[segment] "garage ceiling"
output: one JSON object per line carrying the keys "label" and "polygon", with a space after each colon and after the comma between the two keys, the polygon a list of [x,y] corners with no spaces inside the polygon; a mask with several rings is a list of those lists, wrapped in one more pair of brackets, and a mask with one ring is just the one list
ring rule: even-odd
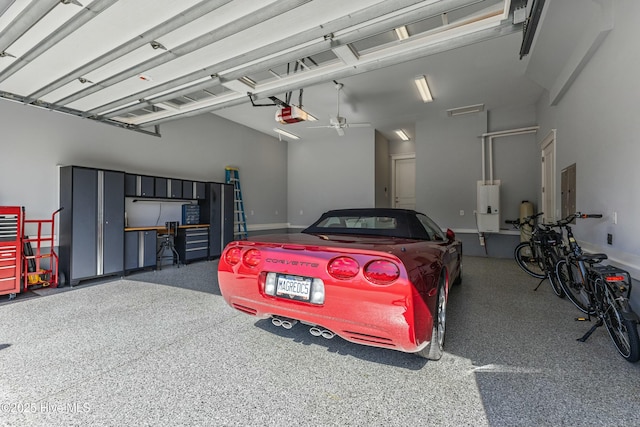
{"label": "garage ceiling", "polygon": [[[518,55],[522,36],[522,24],[513,24],[511,0],[393,0],[261,0],[0,0],[0,97],[145,132],[158,133],[161,123],[210,112],[275,136],[274,127],[290,130],[305,139],[321,138],[336,132],[332,129],[308,129],[313,125],[326,125],[338,106],[349,123],[367,122],[393,139],[392,129],[411,126],[426,114],[446,114],[446,109],[481,103],[493,108],[535,101],[541,89],[524,76],[524,66]],[[280,102],[301,106],[319,121],[280,125],[274,119]],[[420,101],[412,81],[418,75],[425,75],[436,100],[427,104]],[[335,81],[345,85],[338,105]],[[395,30],[404,27],[410,37],[401,40]]]}

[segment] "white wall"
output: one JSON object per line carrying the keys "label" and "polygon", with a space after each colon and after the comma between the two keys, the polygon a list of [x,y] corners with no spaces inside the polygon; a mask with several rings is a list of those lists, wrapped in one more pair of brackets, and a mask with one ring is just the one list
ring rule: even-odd
{"label": "white wall", "polygon": [[375,134],[375,207],[380,207],[382,208],[391,207],[391,201],[390,197],[391,191],[391,178],[390,143],[381,133],[376,131]]}
{"label": "white wall", "polygon": [[[286,223],[287,193],[287,144],[269,136],[210,114],[168,123],[161,126],[162,139],[88,120],[0,100],[0,116],[2,120],[2,132],[0,164],[0,205],[25,205],[27,219],[47,219],[58,206],[58,176],[57,165],[77,165],[196,180],[223,182],[225,165],[239,166],[245,209],[255,211],[255,215],[247,218],[248,224]],[[275,209],[281,209],[281,215],[274,215]]]}
{"label": "white wall", "polygon": [[[638,107],[640,56],[638,52],[640,2],[633,0],[618,0],[613,3],[614,13],[614,27],[556,106],[550,106],[548,93],[538,104],[538,116],[545,132],[557,128],[557,179],[559,191],[561,169],[576,162],[577,172],[576,208],[580,211],[605,214],[602,220],[579,220],[574,230],[577,238],[593,251],[604,251],[615,261],[631,269],[635,277],[640,277],[640,198],[637,190],[640,186],[640,170],[637,163],[640,157]],[[607,245],[606,239],[607,233],[613,234],[613,245]],[[613,212],[617,212],[617,224],[613,224]]]}
{"label": "white wall", "polygon": [[[476,229],[473,211],[476,207],[476,183],[481,177],[481,140],[477,137],[487,131],[487,123],[486,112],[450,118],[444,117],[428,117],[416,124],[416,209],[428,215],[442,227],[456,229]],[[465,210],[465,215],[460,217],[459,210]]]}
{"label": "white wall", "polygon": [[309,225],[327,210],[341,208],[373,207],[375,203],[375,137],[373,129],[362,128],[347,130],[345,137],[340,137],[334,132],[327,132],[325,139],[295,141],[289,142],[288,159],[288,201],[289,205],[288,220],[294,226],[300,227]]}

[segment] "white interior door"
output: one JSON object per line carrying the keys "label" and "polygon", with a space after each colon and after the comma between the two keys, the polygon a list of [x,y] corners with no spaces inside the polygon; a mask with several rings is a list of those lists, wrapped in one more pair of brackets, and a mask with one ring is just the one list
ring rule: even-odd
{"label": "white interior door", "polygon": [[415,156],[410,157],[398,158],[393,159],[393,180],[394,178],[393,187],[394,192],[393,197],[393,208],[415,209],[416,202],[415,195]]}
{"label": "white interior door", "polygon": [[544,213],[544,222],[553,222],[555,219],[555,196],[556,192],[555,187],[555,131],[553,131],[542,141],[542,189],[542,210]]}

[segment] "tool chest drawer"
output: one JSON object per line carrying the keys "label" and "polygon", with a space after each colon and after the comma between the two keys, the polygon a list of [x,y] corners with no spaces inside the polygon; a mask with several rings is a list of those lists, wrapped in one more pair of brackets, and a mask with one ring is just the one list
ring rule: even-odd
{"label": "tool chest drawer", "polygon": [[0,268],[9,266],[13,266],[15,267],[18,263],[18,255],[16,249],[13,248],[9,249],[4,249],[0,248]]}
{"label": "tool chest drawer", "polygon": [[5,279],[15,279],[17,270],[16,266],[3,266],[5,267],[0,267],[0,280]]}
{"label": "tool chest drawer", "polygon": [[179,228],[176,240],[176,245],[181,261],[186,262],[198,259],[205,259],[208,255],[209,235],[209,231],[208,227],[196,227],[192,228]]}

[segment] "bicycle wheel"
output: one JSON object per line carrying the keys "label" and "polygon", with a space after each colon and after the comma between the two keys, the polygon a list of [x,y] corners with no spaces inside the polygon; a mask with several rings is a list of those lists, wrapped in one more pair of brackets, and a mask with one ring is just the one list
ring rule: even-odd
{"label": "bicycle wheel", "polygon": [[528,242],[522,242],[514,249],[514,257],[518,265],[528,274],[536,278],[542,279],[548,276],[545,273],[543,261]]}
{"label": "bicycle wheel", "polygon": [[553,246],[545,257],[547,276],[553,291],[559,298],[565,298],[565,293],[563,288],[555,272],[555,267],[558,262],[560,258],[556,251],[558,250]]}
{"label": "bicycle wheel", "polygon": [[626,297],[623,302],[614,297],[608,288],[605,296],[604,307],[605,311],[603,317],[604,323],[611,338],[622,357],[628,361],[633,363],[640,360],[640,340],[638,333],[636,322],[628,319],[623,316],[623,312],[629,309],[622,306],[626,305]]}
{"label": "bicycle wheel", "polygon": [[592,315],[596,313],[591,307],[590,300],[590,296],[584,285],[581,272],[579,266],[574,262],[569,262],[565,259],[562,259],[556,264],[555,271],[557,279],[570,301],[581,311],[586,314]]}

